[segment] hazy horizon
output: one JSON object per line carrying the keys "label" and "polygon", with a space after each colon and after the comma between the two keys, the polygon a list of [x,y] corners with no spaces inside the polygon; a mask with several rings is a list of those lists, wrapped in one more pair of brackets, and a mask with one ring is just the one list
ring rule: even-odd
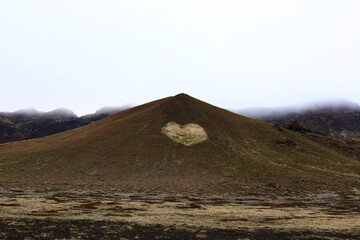
{"label": "hazy horizon", "polygon": [[[297,104],[272,107],[257,106],[234,109],[228,108],[224,108],[235,113],[249,117],[255,118],[268,115],[279,115],[290,113],[290,112],[299,113],[310,110],[315,110],[326,107],[335,110],[339,110],[344,107],[356,110],[360,110],[360,104],[355,102],[350,101],[346,99],[329,99],[325,100],[321,100]],[[75,114],[79,117],[84,116],[90,114],[99,114],[119,111],[138,106],[138,105],[133,105],[125,104],[120,106],[104,106],[91,112],[87,112],[82,114],[78,114],[70,108],[63,108],[59,107],[45,111],[40,110],[33,107],[29,108],[18,109],[13,111],[4,111],[0,109],[0,113],[14,113],[12,112],[35,114],[42,114],[57,111],[59,115],[63,111],[64,115],[68,114],[68,111]],[[143,103],[139,105],[147,104]]]}
{"label": "hazy horizon", "polygon": [[258,107],[270,108],[292,106],[300,104],[337,99],[346,99],[360,104],[360,70],[360,39],[359,16],[360,2],[354,0],[344,1],[335,0],[301,1],[186,1],[177,2],[163,1],[68,1],[54,2],[45,0],[27,1],[15,0],[0,2],[0,80],[3,91],[0,97],[0,112],[31,108],[41,111],[49,111],[59,108],[69,109],[80,115],[91,113],[105,106],[139,105],[150,101],[184,92],[194,97],[226,109],[240,109]]}

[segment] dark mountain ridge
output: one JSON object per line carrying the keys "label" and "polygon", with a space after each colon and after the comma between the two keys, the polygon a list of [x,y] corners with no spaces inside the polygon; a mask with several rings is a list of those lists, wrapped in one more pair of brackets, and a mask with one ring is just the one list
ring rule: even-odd
{"label": "dark mountain ridge", "polygon": [[249,109],[238,112],[250,117],[267,122],[285,126],[295,122],[305,128],[313,130],[315,132],[319,133],[342,140],[360,139],[360,105],[356,103],[345,101],[332,103],[318,103],[311,106],[304,107],[265,109]]}
{"label": "dark mountain ridge", "polygon": [[[271,123],[277,124],[289,128],[294,123],[313,132],[336,138],[340,140],[347,140],[360,139],[360,105],[356,103],[348,101],[338,101],[334,102],[320,102],[302,106],[277,108],[253,108],[241,110],[236,112],[242,115]],[[98,110],[94,114],[89,114],[79,117],[70,110],[61,108],[48,112],[40,112],[35,109],[25,109],[12,112],[0,112],[0,143],[16,141],[46,136],[76,128],[104,118],[128,108],[130,106],[122,106],[120,107],[104,107]]]}
{"label": "dark mountain ridge", "polygon": [[41,137],[61,132],[80,127],[101,119],[117,112],[124,110],[124,107],[106,107],[99,110],[94,113],[79,117],[73,112],[67,109],[61,108],[48,112],[40,112],[35,109],[26,109],[13,112],[0,112],[0,143],[10,142],[28,139]]}

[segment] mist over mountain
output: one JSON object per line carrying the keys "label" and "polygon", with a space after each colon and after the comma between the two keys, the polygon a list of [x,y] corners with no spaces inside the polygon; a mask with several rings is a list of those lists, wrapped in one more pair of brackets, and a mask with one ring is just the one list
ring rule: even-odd
{"label": "mist over mountain", "polygon": [[96,111],[95,113],[91,114],[87,114],[81,117],[83,119],[89,120],[92,121],[96,121],[113,114],[117,113],[126,109],[130,108],[130,106],[128,105],[122,105],[124,106],[117,107],[113,106],[109,106],[103,107]]}
{"label": "mist over mountain", "polygon": [[360,139],[360,105],[357,103],[345,100],[334,100],[330,101],[325,101],[291,107],[273,108],[251,108],[237,111],[237,113],[260,120],[285,126],[285,127],[293,123],[298,124],[305,128],[310,129],[316,132],[329,136],[344,140],[349,139]]}
{"label": "mist over mountain", "polygon": [[128,105],[124,105],[119,107],[113,106],[109,106],[103,107],[96,111],[94,114],[100,115],[101,114],[113,114],[126,109],[131,107]]}
{"label": "mist over mountain", "polygon": [[88,124],[128,108],[128,106],[123,106],[121,107],[105,107],[100,109],[94,113],[79,117],[72,111],[64,108],[60,108],[47,112],[40,112],[33,108],[20,110],[13,112],[0,112],[0,143],[16,141],[46,136],[80,127]]}
{"label": "mist over mountain", "polygon": [[72,111],[68,109],[63,108],[59,108],[54,110],[53,111],[47,112],[43,114],[44,117],[48,117],[51,118],[51,117],[64,119],[67,118],[77,118],[78,116]]}
{"label": "mist over mountain", "polygon": [[40,115],[44,112],[40,112],[38,111],[34,108],[28,108],[24,109],[20,109],[14,112],[15,113],[7,112],[3,112],[3,114],[7,114],[12,115],[16,114],[29,115]]}
{"label": "mist over mountain", "polygon": [[305,104],[301,104],[292,106],[278,107],[258,107],[242,109],[233,111],[237,113],[249,117],[262,120],[265,119],[279,117],[283,117],[287,115],[298,114],[302,114],[310,112],[333,111],[360,111],[360,104],[347,100],[324,100]]}

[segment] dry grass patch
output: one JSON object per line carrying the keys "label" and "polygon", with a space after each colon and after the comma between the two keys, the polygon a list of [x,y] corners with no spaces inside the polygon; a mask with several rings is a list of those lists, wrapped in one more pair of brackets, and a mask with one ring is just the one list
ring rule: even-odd
{"label": "dry grass patch", "polygon": [[204,128],[199,125],[194,123],[190,123],[183,125],[181,125],[175,122],[170,122],[166,124],[163,127],[161,132],[169,138],[174,141],[182,144],[186,146],[190,146],[204,141],[208,139],[208,136]]}

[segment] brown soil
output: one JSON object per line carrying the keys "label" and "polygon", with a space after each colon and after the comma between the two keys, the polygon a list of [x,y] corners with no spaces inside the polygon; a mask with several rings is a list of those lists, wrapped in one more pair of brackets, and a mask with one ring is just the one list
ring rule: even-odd
{"label": "brown soil", "polygon": [[358,227],[360,223],[359,205],[360,195],[354,192],[350,194],[330,192],[324,192],[320,194],[286,195],[282,196],[258,195],[240,195],[229,197],[220,196],[186,195],[177,194],[173,195],[157,194],[123,193],[115,191],[85,191],[77,188],[72,191],[64,191],[60,189],[46,189],[40,190],[4,188],[0,188],[0,239],[70,239],[234,239],[359,239],[360,230]]}

